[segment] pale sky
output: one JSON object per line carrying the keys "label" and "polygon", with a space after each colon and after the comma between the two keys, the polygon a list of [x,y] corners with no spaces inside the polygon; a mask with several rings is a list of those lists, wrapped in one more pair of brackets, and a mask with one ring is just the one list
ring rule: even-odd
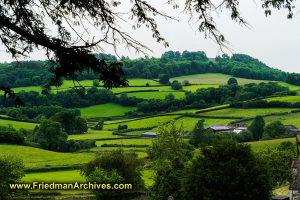
{"label": "pale sky", "polygon": [[[247,54],[260,60],[267,64],[268,66],[290,72],[300,72],[300,13],[295,15],[293,19],[286,19],[286,12],[274,10],[271,16],[266,17],[262,8],[259,0],[242,0],[240,4],[240,10],[243,17],[247,20],[251,27],[250,28],[244,27],[232,21],[227,13],[223,12],[216,19],[219,30],[223,33],[230,44],[233,53],[242,53]],[[160,18],[157,22],[162,35],[166,38],[171,47],[167,48],[157,42],[151,37],[151,33],[145,29],[141,29],[130,32],[136,39],[149,47],[154,52],[149,52],[149,56],[159,57],[163,52],[171,50],[176,51],[205,51],[208,57],[214,57],[220,53],[219,48],[211,39],[205,39],[203,34],[196,31],[197,26],[193,24],[189,24],[187,17],[183,14],[179,14],[180,10],[176,11],[169,9],[167,5],[154,2],[162,9],[174,16],[179,17],[180,22],[165,20]],[[134,58],[142,56],[121,46],[118,50],[118,54]],[[11,57],[5,53],[4,48],[0,45],[0,62],[8,61],[12,61]],[[36,51],[30,55],[32,60],[41,60],[46,58],[41,51]],[[296,11],[300,10],[300,2],[297,0]],[[114,53],[111,49],[107,48],[105,53]],[[228,50],[227,54],[232,54]]]}

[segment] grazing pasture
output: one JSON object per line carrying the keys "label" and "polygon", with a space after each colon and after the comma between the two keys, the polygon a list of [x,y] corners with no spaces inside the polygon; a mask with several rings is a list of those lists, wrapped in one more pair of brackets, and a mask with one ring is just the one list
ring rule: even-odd
{"label": "grazing pasture", "polygon": [[200,115],[207,116],[222,116],[227,117],[231,116],[238,117],[254,117],[258,115],[264,115],[274,113],[289,112],[296,109],[290,108],[252,108],[248,109],[236,108],[227,108],[225,109],[208,112],[198,114]]}
{"label": "grazing pasture", "polygon": [[83,182],[85,181],[84,176],[83,178],[80,174],[80,170],[64,170],[60,171],[46,172],[36,173],[32,173],[26,174],[22,181],[30,183],[33,182],[37,181],[38,182],[46,182],[50,183],[51,182],[64,183]]}
{"label": "grazing pasture", "polygon": [[34,127],[38,125],[38,124],[26,122],[22,122],[9,120],[0,119],[0,124],[1,126],[5,126],[11,124],[14,128],[18,130],[18,129],[22,128],[27,129],[34,129]]}
{"label": "grazing pasture", "polygon": [[157,81],[152,80],[148,79],[134,78],[130,78],[132,79],[128,79],[128,85],[131,86],[145,86],[148,82],[150,86],[153,85],[159,85],[161,84]]}
{"label": "grazing pasture", "polygon": [[276,101],[289,102],[291,103],[300,102],[300,96],[283,96],[279,97],[273,97],[265,99],[268,101]]}
{"label": "grazing pasture", "polygon": [[70,140],[72,139],[73,140],[78,140],[93,139],[110,138],[120,138],[120,136],[116,135],[112,135],[112,132],[110,131],[104,131],[92,130],[88,130],[88,133],[87,134],[71,135],[67,138]]}
{"label": "grazing pasture", "polygon": [[253,150],[254,152],[258,152],[263,150],[267,148],[269,148],[273,149],[277,147],[280,143],[288,141],[292,142],[296,142],[295,137],[291,138],[276,139],[270,140],[259,141],[251,142],[247,142],[247,144],[249,144]]}
{"label": "grazing pasture", "polygon": [[274,121],[280,121],[284,124],[286,125],[290,125],[290,124],[294,125],[299,128],[300,128],[300,113],[289,113],[291,114],[280,116],[272,116],[264,117],[264,119],[266,123],[267,124],[268,124]]}
{"label": "grazing pasture", "polygon": [[173,115],[169,116],[160,116],[148,118],[135,120],[136,121],[125,122],[117,124],[112,124],[104,125],[104,129],[117,129],[119,124],[121,125],[125,125],[125,123],[128,127],[128,129],[133,128],[143,128],[147,127],[156,126],[162,123],[164,123],[170,121],[179,116],[180,115]]}
{"label": "grazing pasture", "polygon": [[125,113],[129,111],[133,111],[137,108],[133,107],[125,107],[117,104],[111,103],[105,103],[107,104],[103,104],[82,108],[80,109],[81,113],[81,117],[82,116],[86,118],[99,117],[118,116],[121,116],[125,114]]}
{"label": "grazing pasture", "polygon": [[54,152],[37,148],[25,146],[9,145],[0,145],[0,156],[3,155],[11,155],[19,157],[22,159],[26,168],[35,168],[46,167],[63,166],[67,166],[77,164],[81,164],[86,163],[92,159],[93,159],[94,155],[90,154],[78,153],[64,153]]}
{"label": "grazing pasture", "polygon": [[282,82],[278,82],[278,84],[289,88],[291,90],[300,90],[300,86],[293,85],[288,83]]}
{"label": "grazing pasture", "polygon": [[135,97],[145,99],[165,99],[166,96],[171,93],[172,94],[173,94],[176,99],[184,98],[185,97],[185,93],[183,92],[170,92],[164,91],[166,92],[159,91],[161,92],[145,92],[129,93],[128,96],[131,97]]}
{"label": "grazing pasture", "polygon": [[126,145],[150,145],[148,146],[152,145],[152,143],[153,139],[122,139],[118,140],[112,140],[98,141],[96,142],[97,146],[100,146],[104,144],[116,144],[123,145],[121,144]]}
{"label": "grazing pasture", "polygon": [[[228,79],[234,76],[228,75],[217,73],[207,73],[203,74],[198,74],[183,76],[175,77],[170,79],[171,83],[173,80],[177,80],[180,82],[187,80],[191,83],[194,84],[212,84],[223,85],[227,84]],[[242,85],[250,83],[257,83],[264,82],[268,82],[270,81],[262,80],[257,80],[251,79],[239,78],[233,77],[237,79],[238,83],[238,84]]]}
{"label": "grazing pasture", "polygon": [[212,84],[213,85],[195,85],[187,86],[183,86],[183,90],[184,90],[192,92],[196,92],[197,89],[208,88],[218,88],[219,86],[220,85],[216,85]]}

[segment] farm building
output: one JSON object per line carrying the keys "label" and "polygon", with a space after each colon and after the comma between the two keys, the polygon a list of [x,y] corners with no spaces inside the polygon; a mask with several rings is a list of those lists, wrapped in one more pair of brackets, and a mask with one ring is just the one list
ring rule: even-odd
{"label": "farm building", "polygon": [[149,138],[156,138],[156,136],[157,136],[155,132],[146,132],[142,134],[141,133],[140,137]]}
{"label": "farm building", "polygon": [[285,128],[289,131],[295,133],[300,133],[300,129],[299,129],[293,125],[285,125]]}
{"label": "farm building", "polygon": [[247,129],[247,127],[240,126],[236,126],[225,124],[215,124],[217,125],[212,125],[208,127],[205,127],[211,129],[212,129],[214,133],[219,132],[224,132],[233,131],[234,133],[238,133],[242,132],[242,131]]}

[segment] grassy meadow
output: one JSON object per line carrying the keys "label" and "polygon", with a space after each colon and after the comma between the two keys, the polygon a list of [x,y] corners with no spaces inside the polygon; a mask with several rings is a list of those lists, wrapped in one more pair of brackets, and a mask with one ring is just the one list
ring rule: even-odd
{"label": "grassy meadow", "polygon": [[280,97],[273,97],[265,99],[268,101],[277,101],[288,102],[293,103],[300,102],[300,96],[284,96]]}
{"label": "grassy meadow", "polygon": [[83,108],[80,109],[81,113],[82,116],[87,118],[98,117],[121,116],[124,115],[124,114],[129,111],[133,111],[137,108],[133,107],[125,107],[118,104],[111,103],[107,103],[105,104],[91,106]]}
{"label": "grassy meadow", "polygon": [[38,124],[26,122],[22,122],[9,120],[0,119],[0,126],[4,126],[11,125],[16,129],[17,129],[17,130],[21,128],[28,129],[34,129],[34,127],[38,125]]}

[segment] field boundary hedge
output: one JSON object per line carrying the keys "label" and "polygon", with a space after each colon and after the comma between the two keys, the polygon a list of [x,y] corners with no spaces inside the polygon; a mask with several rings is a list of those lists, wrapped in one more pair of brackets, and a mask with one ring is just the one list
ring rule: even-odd
{"label": "field boundary hedge", "polygon": [[32,120],[19,119],[10,117],[6,117],[0,116],[0,119],[14,121],[20,122],[35,123],[39,124],[39,122]]}
{"label": "field boundary hedge", "polygon": [[185,114],[184,117],[199,118],[204,118],[219,119],[244,119],[244,117],[228,116],[205,116],[199,115],[189,114]]}
{"label": "field boundary hedge", "polygon": [[209,108],[206,110],[202,110],[194,112],[197,113],[195,114],[208,112],[219,110],[221,110],[225,109],[230,108],[230,105],[228,105],[226,106],[217,108],[213,108],[209,109]]}

